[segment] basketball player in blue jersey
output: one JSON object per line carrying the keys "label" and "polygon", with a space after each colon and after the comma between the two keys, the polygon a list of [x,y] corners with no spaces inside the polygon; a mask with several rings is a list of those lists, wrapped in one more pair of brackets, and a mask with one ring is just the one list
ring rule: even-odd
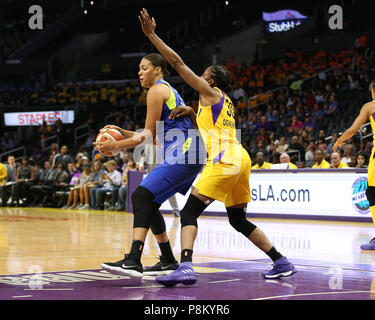
{"label": "basketball player in blue jersey", "polygon": [[[333,147],[333,151],[336,152],[338,148],[340,148],[343,142],[352,137],[361,127],[365,122],[370,121],[371,126],[373,134],[374,142],[372,150],[369,164],[368,169],[368,186],[366,190],[366,195],[369,202],[373,222],[375,225],[375,158],[374,160],[375,154],[375,87],[371,88],[372,96],[372,101],[365,104],[362,108],[359,114],[351,126],[351,127],[346,130],[336,142]],[[375,237],[367,244],[362,244],[361,247],[362,250],[375,250]]]}
{"label": "basketball player in blue jersey", "polygon": [[[167,74],[167,63],[160,54],[149,54],[140,61],[139,79],[142,87],[149,89],[147,95],[147,112],[144,130],[140,133],[125,130],[115,126],[108,126],[119,130],[125,139],[118,141],[107,140],[101,143],[93,143],[98,151],[103,152],[133,148],[144,142],[149,143],[154,143],[156,139],[158,121],[164,125],[163,137],[157,137],[163,141],[164,160],[158,164],[132,194],[132,199],[134,219],[133,226],[133,239],[130,253],[125,255],[125,259],[112,263],[103,263],[102,268],[111,273],[136,278],[141,278],[143,273],[153,275],[166,274],[178,268],[178,264],[173,254],[166,231],[165,222],[159,210],[161,204],[177,192],[185,195],[191,186],[202,167],[203,159],[198,159],[205,156],[205,151],[202,143],[200,143],[193,124],[189,117],[173,120],[168,118],[172,111],[178,106],[186,105],[178,93],[164,78]],[[144,271],[141,262],[141,257],[144,243],[150,227],[158,242],[161,252],[160,262]]]}
{"label": "basketball player in blue jersey", "polygon": [[234,106],[227,93],[231,90],[231,76],[228,70],[223,66],[209,66],[200,78],[184,62],[178,54],[161,40],[155,32],[156,24],[155,20],[148,15],[147,10],[143,9],[140,13],[139,18],[143,32],[163,56],[187,83],[199,93],[199,103],[197,115],[191,107],[181,106],[172,111],[171,118],[182,114],[187,115],[197,124],[208,155],[207,162],[184,207],[181,212],[181,263],[178,269],[168,275],[157,277],[156,281],[166,286],[173,286],[179,283],[190,285],[196,283],[196,277],[192,265],[193,248],[198,229],[197,219],[213,201],[220,201],[225,205],[230,225],[237,231],[241,233],[271,258],[274,263],[272,269],[262,274],[264,278],[276,278],[289,276],[297,272],[293,264],[276,249],[261,230],[246,219],[247,205],[251,200],[249,181],[251,168],[251,160],[247,152],[236,138]]}

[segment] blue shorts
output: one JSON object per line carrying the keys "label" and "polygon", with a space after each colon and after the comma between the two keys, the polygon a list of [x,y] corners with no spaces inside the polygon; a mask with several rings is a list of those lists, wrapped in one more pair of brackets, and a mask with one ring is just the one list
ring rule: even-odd
{"label": "blue shorts", "polygon": [[196,177],[203,167],[201,164],[191,165],[175,164],[171,165],[163,163],[157,165],[147,176],[140,185],[154,194],[154,202],[161,204],[178,192],[183,195],[185,195],[192,185]]}

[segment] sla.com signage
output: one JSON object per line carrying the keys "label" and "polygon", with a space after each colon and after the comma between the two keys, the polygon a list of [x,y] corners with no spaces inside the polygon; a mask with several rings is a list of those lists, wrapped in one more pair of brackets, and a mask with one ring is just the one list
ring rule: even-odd
{"label": "sla.com signage", "polygon": [[[332,173],[320,172],[306,173],[302,172],[294,173],[288,172],[274,173],[270,171],[264,172],[258,171],[251,174],[250,179],[251,195],[252,201],[248,204],[247,211],[249,215],[268,217],[272,218],[273,215],[284,215],[287,217],[299,216],[308,218],[317,217],[343,218],[357,220],[366,220],[371,217],[369,206],[365,193],[367,186],[367,174],[342,171]],[[214,213],[225,214],[225,207],[222,203],[215,201],[205,211]],[[177,194],[177,199],[180,210],[182,209],[187,199],[188,195],[184,196]],[[167,200],[161,207],[162,210],[172,210],[170,205]]]}
{"label": "sla.com signage", "polygon": [[29,112],[22,112],[4,113],[4,122],[6,126],[25,126],[42,125],[44,120],[45,120],[48,125],[51,125],[55,123],[58,118],[64,123],[74,123],[74,111],[70,110],[64,110],[62,111],[51,111]]}

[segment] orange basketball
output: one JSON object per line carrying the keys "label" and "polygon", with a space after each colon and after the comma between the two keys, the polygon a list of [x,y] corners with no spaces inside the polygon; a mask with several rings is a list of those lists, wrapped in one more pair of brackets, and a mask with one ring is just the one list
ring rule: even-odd
{"label": "orange basketball", "polygon": [[[99,133],[96,138],[96,142],[103,142],[107,140],[107,139],[111,139],[115,141],[118,141],[123,139],[123,137],[121,133],[118,130],[109,128],[107,129],[101,129],[99,132]],[[120,151],[115,151],[113,152],[106,152],[102,153],[103,155],[107,157],[111,157],[116,156],[119,152]]]}

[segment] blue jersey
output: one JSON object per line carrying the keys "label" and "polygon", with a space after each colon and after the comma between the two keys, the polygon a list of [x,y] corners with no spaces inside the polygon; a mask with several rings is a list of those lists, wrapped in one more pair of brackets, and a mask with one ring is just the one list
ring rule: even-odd
{"label": "blue jersey", "polygon": [[162,145],[162,163],[171,164],[179,163],[180,164],[195,164],[204,163],[204,159],[206,154],[203,144],[196,132],[191,120],[188,116],[177,118],[174,120],[169,119],[170,113],[178,106],[184,106],[185,104],[182,98],[179,94],[169,83],[162,79],[156,82],[156,84],[164,84],[168,86],[170,91],[170,97],[163,105],[159,126],[157,126],[157,136]]}
{"label": "blue jersey", "polygon": [[163,105],[160,121],[157,127],[157,137],[162,146],[161,153],[158,157],[163,156],[162,161],[151,171],[140,185],[150,191],[154,196],[153,202],[161,204],[177,192],[185,195],[196,178],[202,168],[206,158],[206,154],[203,142],[197,133],[189,117],[181,117],[174,120],[169,119],[170,114],[176,107],[185,105],[184,101],[175,89],[170,86],[170,84],[163,80],[158,80],[156,84],[162,83],[168,86],[170,91],[170,97]]}

